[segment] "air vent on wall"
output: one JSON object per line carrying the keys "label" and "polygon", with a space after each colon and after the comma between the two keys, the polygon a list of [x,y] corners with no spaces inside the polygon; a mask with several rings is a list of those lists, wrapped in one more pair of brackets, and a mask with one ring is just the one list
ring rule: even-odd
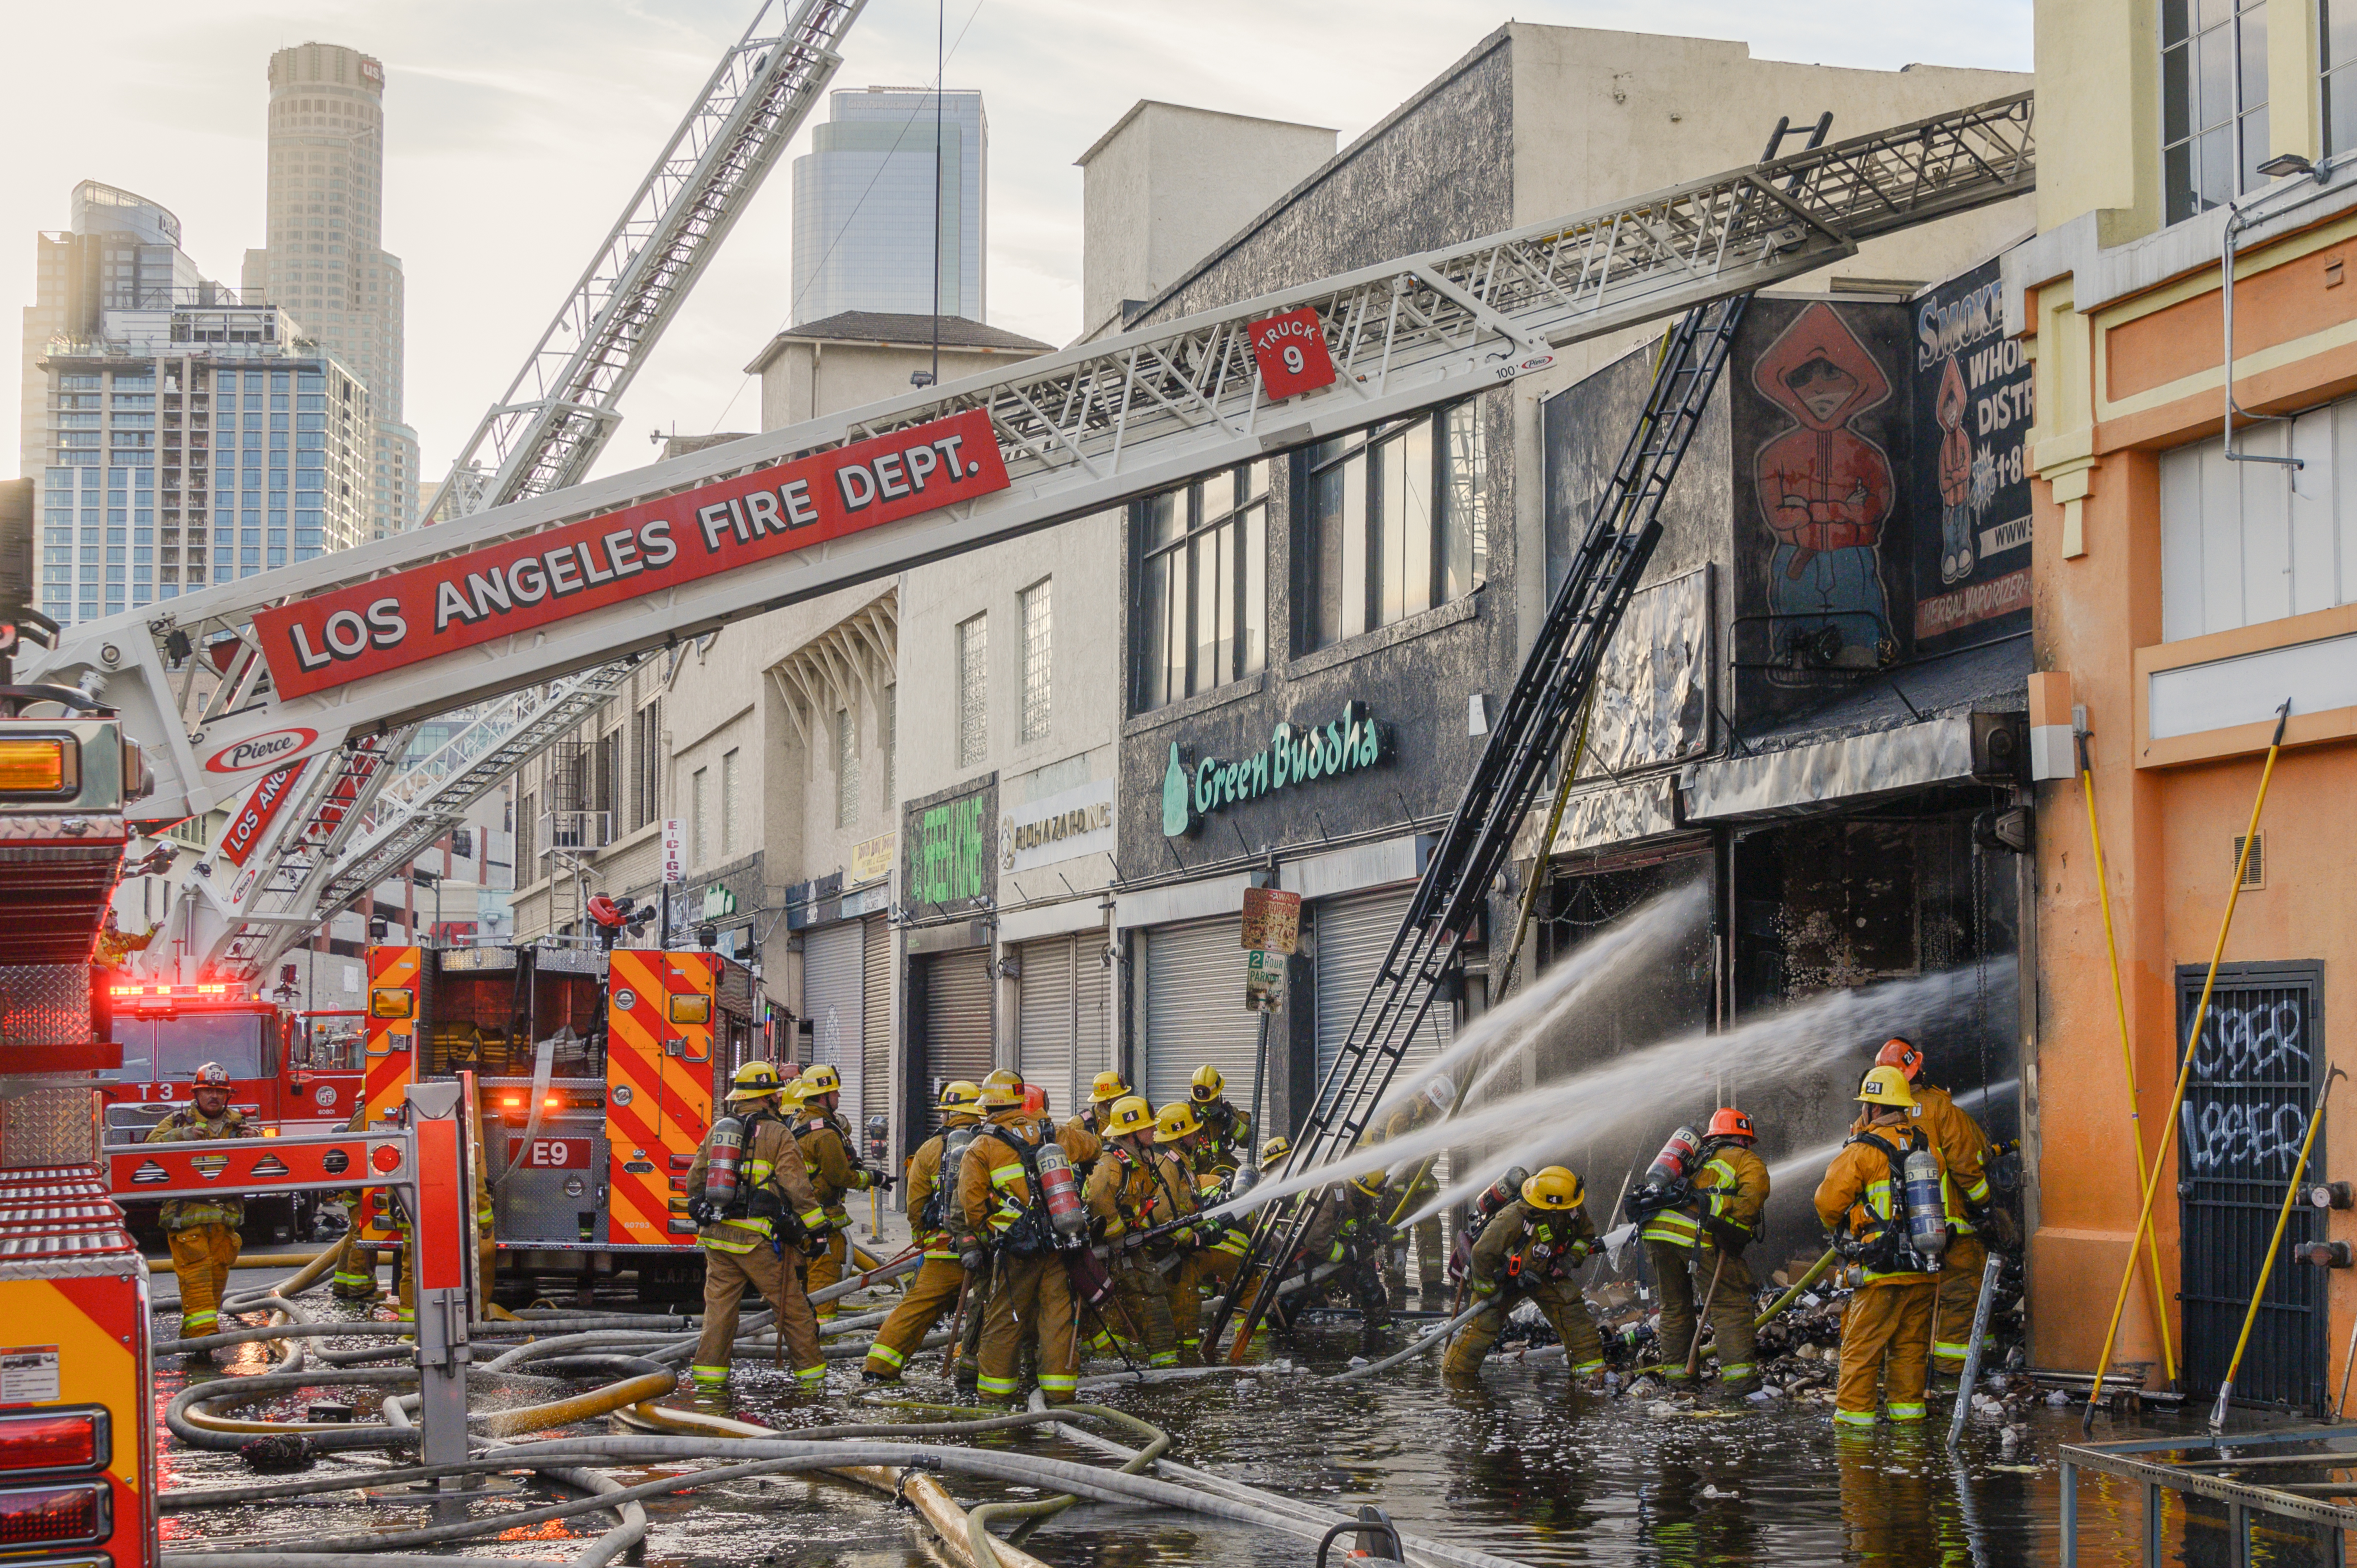
{"label": "air vent on wall", "polygon": [[2240,886],[2243,890],[2264,889],[2266,883],[2265,833],[2261,832],[2253,835],[2246,865],[2243,861],[2244,839],[2243,835],[2234,835],[2232,840],[2233,865],[2244,866]]}

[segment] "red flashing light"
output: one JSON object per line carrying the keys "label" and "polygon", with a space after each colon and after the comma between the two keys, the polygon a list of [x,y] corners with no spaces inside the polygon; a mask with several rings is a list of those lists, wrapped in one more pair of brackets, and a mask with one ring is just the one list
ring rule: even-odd
{"label": "red flashing light", "polygon": [[503,1098],[502,1103],[505,1108],[518,1108],[523,1105],[523,1097],[520,1095],[508,1095]]}
{"label": "red flashing light", "polygon": [[544,1108],[558,1108],[561,1103],[560,1097],[554,1095],[544,1096]]}
{"label": "red flashing light", "polygon": [[371,1153],[371,1162],[381,1174],[389,1175],[400,1167],[403,1158],[400,1145],[389,1142],[375,1144]]}
{"label": "red flashing light", "polygon": [[102,1409],[70,1412],[37,1411],[0,1414],[0,1471],[67,1471],[102,1468],[112,1460],[108,1414]]}
{"label": "red flashing light", "polygon": [[106,1484],[95,1481],[0,1491],[0,1547],[30,1547],[93,1544],[104,1541],[111,1532],[111,1512]]}

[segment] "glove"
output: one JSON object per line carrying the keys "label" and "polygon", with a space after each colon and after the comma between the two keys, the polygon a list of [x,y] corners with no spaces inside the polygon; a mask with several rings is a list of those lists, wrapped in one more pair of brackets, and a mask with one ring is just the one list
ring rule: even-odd
{"label": "glove", "polygon": [[1192,1226],[1178,1230],[1167,1238],[1174,1247],[1183,1250],[1192,1249],[1197,1245],[1199,1240]]}
{"label": "glove", "polygon": [[898,1178],[887,1173],[871,1173],[871,1186],[888,1194],[891,1192],[897,1184]]}
{"label": "glove", "polygon": [[687,1205],[687,1212],[692,1220],[699,1227],[710,1223],[715,1217],[713,1207],[705,1197],[698,1196],[690,1198]]}
{"label": "glove", "polygon": [[1713,1215],[1702,1218],[1701,1223],[1706,1231],[1718,1243],[1722,1251],[1731,1253],[1739,1252],[1752,1238],[1747,1228]]}

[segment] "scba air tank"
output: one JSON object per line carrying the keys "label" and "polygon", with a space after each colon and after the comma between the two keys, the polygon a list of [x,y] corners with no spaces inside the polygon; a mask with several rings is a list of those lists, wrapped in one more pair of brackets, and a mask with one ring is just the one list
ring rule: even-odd
{"label": "scba air tank", "polygon": [[1080,1185],[1060,1146],[1050,1140],[1040,1146],[1035,1162],[1049,1224],[1058,1246],[1069,1248],[1086,1244],[1088,1223]]}
{"label": "scba air tank", "polygon": [[707,1145],[707,1167],[703,1197],[715,1209],[726,1210],[734,1204],[739,1189],[739,1173],[744,1144],[744,1123],[734,1117],[723,1117],[712,1126]]}
{"label": "scba air tank", "polygon": [[1665,1188],[1686,1178],[1703,1143],[1699,1132],[1690,1124],[1678,1127],[1663,1146],[1646,1173],[1643,1185],[1657,1188]]}
{"label": "scba air tank", "polygon": [[1942,1257],[1948,1239],[1948,1224],[1940,1163],[1935,1155],[1923,1149],[1910,1154],[1902,1164],[1909,1250],[1935,1265]]}
{"label": "scba air tank", "polygon": [[1512,1167],[1474,1200],[1468,1230],[1477,1234],[1486,1222],[1504,1207],[1517,1198],[1522,1187],[1530,1178],[1527,1168],[1517,1165]]}

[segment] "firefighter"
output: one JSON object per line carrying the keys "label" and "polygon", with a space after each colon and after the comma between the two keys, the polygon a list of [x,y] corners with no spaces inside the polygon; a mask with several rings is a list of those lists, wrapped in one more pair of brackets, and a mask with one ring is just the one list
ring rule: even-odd
{"label": "firefighter", "polygon": [[1060,1143],[1065,1131],[1076,1129],[1100,1140],[1105,1135],[1103,1123],[1112,1104],[1134,1093],[1117,1071],[1107,1070],[1094,1076],[1088,1105],[1060,1130]]}
{"label": "firefighter", "polygon": [[978,1393],[992,1402],[1011,1402],[1016,1391],[1018,1352],[1026,1340],[1037,1343],[1039,1387],[1047,1403],[1070,1403],[1078,1384],[1073,1303],[1065,1265],[1053,1251],[1049,1222],[1037,1193],[1033,1161],[1046,1133],[1022,1110],[1021,1090],[1000,1081],[984,1085],[985,1121],[963,1164],[959,1197],[970,1229],[991,1248],[993,1280],[979,1349]]}
{"label": "firefighter", "polygon": [[894,1382],[900,1380],[909,1353],[919,1347],[942,1315],[954,1309],[968,1287],[957,1244],[950,1233],[944,1208],[951,1196],[941,1189],[941,1168],[948,1133],[978,1124],[982,1090],[971,1081],[956,1080],[944,1086],[938,1102],[943,1129],[920,1145],[907,1163],[907,1197],[914,1240],[922,1250],[922,1262],[903,1299],[880,1327],[866,1359],[862,1375],[869,1381]]}
{"label": "firefighter", "polygon": [[[199,1337],[218,1332],[220,1305],[228,1275],[241,1248],[242,1199],[226,1195],[215,1198],[173,1199],[161,1205],[160,1221],[167,1233],[180,1294],[182,1339]],[[221,1065],[208,1061],[193,1072],[191,1103],[172,1110],[149,1133],[144,1142],[161,1143],[245,1138],[256,1135],[242,1112],[229,1106],[230,1077]]]}
{"label": "firefighter", "polygon": [[[361,1232],[369,1219],[366,1192],[355,1190],[344,1195],[349,1220],[348,1227],[339,1249],[331,1280],[331,1295],[339,1300],[362,1304],[374,1304],[380,1294],[377,1273],[378,1257],[375,1249],[361,1242]],[[366,1131],[368,1109],[364,1100],[354,1111],[345,1131],[355,1133]]]}
{"label": "firefighter", "polygon": [[1691,1348],[1706,1315],[1712,1325],[1724,1387],[1728,1393],[1749,1393],[1760,1385],[1754,1353],[1754,1278],[1741,1252],[1759,1233],[1770,1184],[1767,1167],[1753,1151],[1757,1131],[1750,1116],[1734,1108],[1720,1108],[1709,1122],[1685,1201],[1652,1213],[1640,1230],[1662,1302],[1659,1330],[1663,1376],[1674,1391],[1684,1386]]}
{"label": "firefighter", "polygon": [[1154,1258],[1134,1241],[1137,1236],[1177,1217],[1168,1201],[1160,1161],[1152,1144],[1157,1126],[1144,1098],[1128,1095],[1112,1103],[1105,1115],[1102,1155],[1088,1179],[1084,1197],[1099,1240],[1110,1244],[1108,1261],[1114,1294],[1113,1317],[1128,1337],[1141,1346],[1151,1367],[1169,1367],[1178,1363],[1168,1280],[1154,1265]]}
{"label": "firefighter", "polygon": [[1866,1108],[1866,1125],[1843,1145],[1813,1196],[1817,1216],[1851,1261],[1848,1276],[1857,1286],[1843,1317],[1835,1423],[1842,1428],[1870,1428],[1876,1423],[1876,1388],[1878,1380],[1893,1423],[1922,1422],[1937,1280],[1932,1266],[1907,1247],[1903,1162],[1910,1152],[1933,1149],[1924,1132],[1912,1124],[1917,1104],[1901,1068],[1878,1065],[1867,1072],[1857,1098]]}
{"label": "firefighter", "polygon": [[[1385,1118],[1380,1129],[1371,1129],[1367,1140],[1371,1145],[1393,1142],[1441,1121],[1453,1105],[1454,1093],[1444,1078],[1431,1085],[1444,1093],[1420,1092]],[[1386,1219],[1405,1214],[1438,1193],[1439,1187],[1432,1175],[1433,1160],[1429,1156],[1404,1160],[1388,1173],[1388,1184],[1381,1200]],[[1420,1292],[1428,1297],[1441,1290],[1446,1256],[1443,1223],[1437,1212],[1421,1219],[1413,1228]],[[1405,1292],[1406,1235],[1386,1251],[1385,1274],[1388,1289],[1404,1295]]]}
{"label": "firefighter", "polygon": [[781,1084],[774,1066],[758,1059],[737,1069],[726,1101],[743,1133],[734,1195],[716,1208],[706,1193],[714,1141],[708,1133],[686,1176],[691,1216],[699,1225],[698,1241],[705,1255],[704,1327],[691,1367],[692,1381],[702,1388],[726,1387],[742,1295],[748,1283],[770,1304],[799,1385],[809,1392],[824,1392],[825,1368],[815,1319],[802,1279],[802,1253],[788,1254],[788,1248],[829,1234],[829,1219],[806,1175],[806,1162],[780,1100]]}
{"label": "firefighter", "polygon": [[[821,1063],[806,1069],[796,1080],[791,1098],[798,1108],[793,1119],[807,1176],[826,1214],[830,1230],[823,1251],[810,1261],[806,1286],[813,1294],[837,1283],[844,1275],[848,1250],[847,1234],[853,1223],[845,1202],[846,1193],[880,1187],[888,1192],[892,1180],[867,1171],[851,1153],[856,1147],[851,1129],[839,1113],[840,1079],[835,1067]],[[817,1316],[823,1321],[836,1316],[836,1303],[830,1301],[817,1305]]]}
{"label": "firefighter", "polygon": [[[1951,1231],[1940,1271],[1932,1354],[1935,1372],[1960,1378],[1967,1350],[1987,1252],[1984,1231],[2007,1251],[2018,1242],[2018,1233],[2009,1211],[1993,1202],[1994,1196],[1985,1167],[1990,1156],[1991,1142],[1975,1119],[1956,1106],[1948,1090],[1923,1079],[1924,1054],[1905,1037],[1892,1037],[1878,1051],[1875,1065],[1898,1067],[1905,1073],[1920,1111],[1915,1122],[1936,1147],[1947,1175],[1944,1190]],[[1863,1116],[1851,1131],[1864,1127]]]}
{"label": "firefighter", "polygon": [[1598,1246],[1595,1229],[1584,1208],[1584,1186],[1577,1174],[1560,1165],[1545,1167],[1522,1183],[1520,1197],[1490,1219],[1474,1245],[1468,1277],[1474,1300],[1486,1304],[1483,1311],[1459,1330],[1448,1348],[1443,1372],[1452,1380],[1473,1380],[1521,1295],[1535,1301],[1561,1338],[1573,1376],[1598,1385],[1604,1369],[1603,1344],[1573,1274]]}
{"label": "firefighter", "polygon": [[1290,1156],[1292,1148],[1289,1139],[1282,1135],[1274,1135],[1262,1144],[1258,1156],[1258,1167],[1262,1179],[1266,1180],[1281,1174],[1284,1164]]}
{"label": "firefighter", "polygon": [[[1244,1228],[1221,1220],[1182,1230],[1173,1239],[1170,1306],[1178,1335],[1180,1365],[1203,1365],[1201,1309],[1207,1285],[1227,1288],[1235,1280],[1250,1240]],[[1222,1201],[1235,1171],[1197,1173],[1193,1161],[1209,1136],[1189,1102],[1172,1102],[1157,1115],[1155,1137],[1162,1155],[1163,1179],[1174,1210],[1182,1217],[1196,1215]]]}
{"label": "firefighter", "polygon": [[[1052,1135],[1082,1181],[1101,1153],[1099,1134],[1080,1117],[1072,1118],[1059,1128],[1050,1117],[1025,1110],[1025,1120],[1037,1123],[1042,1138]],[[983,1081],[985,1091],[995,1083],[1011,1091],[1019,1109],[1023,1106],[1028,1095],[1037,1091],[1044,1110],[1046,1100],[1045,1090],[1032,1090],[1017,1069],[1004,1068],[994,1069]]]}
{"label": "firefighter", "polygon": [[1216,1068],[1207,1065],[1199,1068],[1192,1076],[1189,1101],[1207,1134],[1193,1156],[1198,1170],[1228,1173],[1252,1157],[1254,1122],[1250,1112],[1230,1103],[1224,1097],[1224,1079]]}
{"label": "firefighter", "polygon": [[[1385,1174],[1380,1169],[1333,1186],[1316,1197],[1318,1207],[1306,1231],[1300,1265],[1312,1273],[1329,1264],[1342,1264],[1340,1274],[1347,1292],[1361,1313],[1364,1342],[1372,1349],[1390,1323],[1390,1310],[1381,1273],[1381,1259],[1393,1235],[1379,1208]],[[1308,1309],[1331,1287],[1312,1284],[1300,1293],[1300,1305],[1286,1314]]]}

